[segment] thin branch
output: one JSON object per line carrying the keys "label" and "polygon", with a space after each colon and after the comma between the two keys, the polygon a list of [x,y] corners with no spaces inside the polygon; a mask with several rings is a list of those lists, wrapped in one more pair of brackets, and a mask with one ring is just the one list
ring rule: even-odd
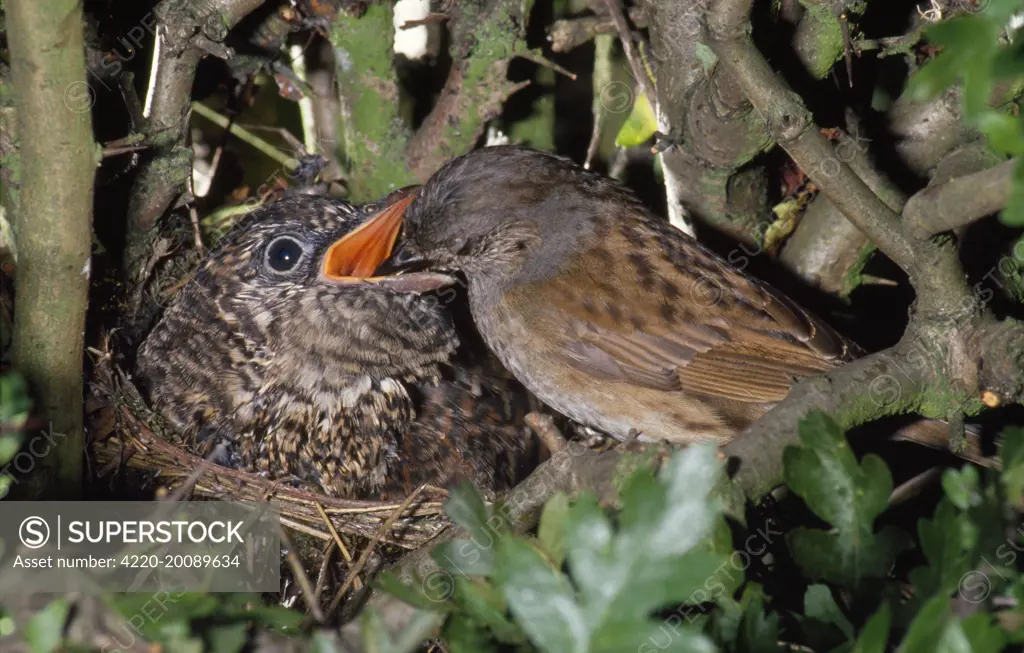
{"label": "thin branch", "polygon": [[86,81],[82,4],[76,0],[58,0],[46,3],[18,0],[6,4],[22,185],[18,205],[14,207],[13,227],[17,238],[18,266],[15,287],[16,305],[13,334],[13,365],[27,380],[38,410],[48,415],[51,433],[61,438],[57,454],[39,457],[26,487],[30,493],[55,498],[76,498],[81,490],[84,444],[83,427],[82,370],[92,234],[93,183],[98,154],[92,136],[91,111],[96,96]]}
{"label": "thin branch", "polygon": [[328,615],[333,614],[350,587],[359,580],[358,576],[369,561],[370,555],[375,549],[384,534],[388,532],[398,519],[409,507],[425,488],[425,486],[420,486],[407,496],[403,502],[398,506],[381,526],[367,545],[354,566],[352,566],[345,581],[339,589],[327,610]]}
{"label": "thin branch", "polygon": [[604,89],[612,83],[611,56],[613,37],[609,35],[600,35],[595,38],[594,66],[592,79],[593,93],[592,109],[593,121],[592,132],[584,164],[585,168],[589,169],[598,152],[605,121],[606,110],[601,95]]}
{"label": "thin branch", "polygon": [[225,129],[234,136],[247,143],[287,169],[288,171],[293,172],[298,168],[299,164],[297,160],[283,152],[241,125],[233,122],[228,118],[207,107],[200,102],[194,102],[190,105],[195,113],[212,122],[223,129]]}
{"label": "thin branch", "polygon": [[287,529],[280,526],[279,530],[282,543],[286,549],[286,559],[303,596],[305,602],[310,614],[317,623],[323,623],[325,618],[322,610],[317,599],[317,593],[298,557],[293,543],[287,533]]}
{"label": "thin branch", "polygon": [[[599,35],[616,32],[616,24],[613,18],[607,15],[587,16],[578,18],[557,20],[548,28],[548,39],[551,44],[552,51],[557,53],[568,52],[585,43]],[[640,29],[648,26],[645,12],[636,7],[631,7],[628,11],[629,20]]]}
{"label": "thin branch", "polygon": [[1009,195],[1013,171],[1019,161],[1014,159],[989,169],[952,179],[947,182],[927,187],[910,198],[903,210],[906,226],[921,238],[960,227],[998,211],[1004,207]]}
{"label": "thin branch", "polygon": [[[674,0],[646,0],[644,6],[649,16],[651,49],[646,60],[656,66],[655,83],[658,97],[657,130],[665,136],[658,138],[658,156],[664,175],[666,210],[670,224],[693,236],[696,223],[709,224],[745,242],[757,242],[756,228],[768,212],[769,179],[763,165],[754,161],[755,157],[773,144],[765,123],[749,103],[738,83],[724,68],[713,63],[707,52],[703,23],[707,2],[678,2]],[[600,98],[607,103],[616,96],[603,91]],[[629,108],[610,103],[609,110],[620,111]]]}
{"label": "thin branch", "polygon": [[657,115],[658,100],[656,93],[645,67],[639,58],[635,48],[632,35],[618,0],[603,0],[606,6],[618,32],[621,43],[632,73],[635,79],[641,86],[651,106]]}

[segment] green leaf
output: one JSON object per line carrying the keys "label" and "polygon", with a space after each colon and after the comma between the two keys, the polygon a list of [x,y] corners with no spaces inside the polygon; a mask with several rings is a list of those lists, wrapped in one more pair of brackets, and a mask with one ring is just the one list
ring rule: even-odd
{"label": "green leaf", "polygon": [[52,653],[62,644],[64,628],[71,608],[66,599],[59,599],[52,602],[30,618],[24,629],[24,638],[33,653]]}
{"label": "green leaf", "polygon": [[862,579],[884,577],[891,567],[896,556],[912,544],[908,534],[890,525],[877,534],[852,542],[839,533],[833,533],[800,527],[787,534],[786,541],[795,559],[809,579],[822,580],[845,586],[856,586]]}
{"label": "green leaf", "polygon": [[[20,432],[28,418],[32,403],[24,379],[17,373],[10,372],[0,375],[0,428],[10,433],[2,439],[13,441],[17,443],[7,457],[0,457],[0,463],[6,463],[16,454],[20,445]],[[12,445],[4,445],[9,449]],[[5,455],[0,451],[0,456]]]}
{"label": "green leaf", "polygon": [[897,649],[898,653],[935,653],[944,627],[950,617],[948,606],[949,598],[940,595],[932,598],[918,613],[910,625],[903,641]]}
{"label": "green leaf", "polygon": [[937,507],[932,519],[921,519],[918,523],[918,530],[921,548],[929,565],[913,569],[910,573],[910,579],[916,590],[922,596],[926,597],[938,593],[950,593],[955,589],[963,576],[970,568],[971,564],[969,554],[976,542],[976,536],[974,528],[966,516],[958,511],[948,498],[941,501]]}
{"label": "green leaf", "polygon": [[[570,506],[563,520],[565,557],[573,582],[561,570],[561,565],[546,558],[541,549],[514,535],[499,537],[493,575],[517,624],[525,631],[528,638],[543,651],[613,652],[638,646],[679,651],[707,652],[715,650],[710,640],[691,625],[683,625],[677,615],[664,622],[651,618],[657,610],[686,603],[729,601],[730,590],[718,576],[727,563],[727,557],[718,552],[720,534],[729,535],[718,502],[710,496],[722,470],[714,446],[691,446],[675,454],[657,478],[644,467],[630,474],[620,490],[621,507],[615,524],[603,511],[593,496],[585,494]],[[743,576],[735,568],[727,569],[731,584]],[[662,636],[654,645],[656,636],[671,629],[671,637]]]}
{"label": "green leaf", "polygon": [[317,630],[311,638],[310,643],[309,653],[338,653],[338,649],[333,638],[321,630]]}
{"label": "green leaf", "polygon": [[637,90],[631,112],[616,137],[615,144],[621,147],[631,147],[642,144],[649,140],[657,130],[657,120],[653,110],[643,90]]}
{"label": "green leaf", "polygon": [[428,595],[428,591],[421,582],[421,588],[415,588],[403,583],[399,577],[390,571],[384,571],[370,584],[376,588],[388,593],[413,606],[426,610],[445,611],[449,609],[448,597],[438,600],[432,594]]}
{"label": "green leaf", "polygon": [[779,616],[774,613],[768,614],[764,612],[763,598],[759,595],[752,598],[746,605],[739,635],[740,649],[749,653],[775,653],[781,650],[778,644],[779,636]]}
{"label": "green leaf", "polygon": [[873,521],[886,508],[893,485],[889,470],[882,459],[872,454],[867,455],[859,465],[837,424],[822,411],[813,411],[799,424],[800,447],[786,447],[783,457],[786,483],[814,513],[835,527],[835,533],[798,527],[787,536],[787,541],[798,564],[812,580],[825,580],[841,585],[858,585],[863,579],[885,577],[897,554],[911,544],[909,536],[893,526],[874,534]]}
{"label": "green leaf", "polygon": [[976,468],[968,465],[960,469],[946,469],[942,476],[942,484],[945,494],[954,505],[962,510],[966,510],[971,506],[976,504],[979,499],[979,476]]}
{"label": "green leaf", "polygon": [[485,504],[480,495],[470,483],[464,482],[451,492],[449,498],[445,504],[445,511],[452,521],[466,530],[469,535],[480,542],[492,540],[492,534],[487,522],[489,515]]}
{"label": "green leaf", "polygon": [[706,73],[710,73],[717,63],[718,59],[713,50],[705,44],[699,41],[694,44],[695,49],[694,53],[697,59]]}
{"label": "green leaf", "polygon": [[1024,159],[1020,159],[1014,167],[1011,182],[1010,192],[1006,205],[1000,214],[1000,221],[1009,226],[1014,227],[1019,227],[1024,226]]}
{"label": "green leaf", "polygon": [[245,647],[248,639],[247,626],[245,622],[240,622],[216,627],[209,631],[206,638],[211,651],[215,651],[218,653],[237,653]]}
{"label": "green leaf", "polygon": [[181,637],[167,640],[163,648],[168,653],[204,653],[204,645],[202,639],[195,637]]}
{"label": "green leaf", "polygon": [[242,609],[225,611],[226,617],[255,622],[271,629],[287,633],[295,632],[301,626],[305,619],[304,615],[299,611],[275,605],[256,605]]}
{"label": "green leaf", "polygon": [[560,566],[565,559],[565,525],[568,518],[570,504],[568,496],[562,492],[558,492],[547,501],[542,510],[538,526],[538,538],[542,546],[554,562]]}
{"label": "green leaf", "polygon": [[1024,137],[1020,118],[1000,111],[990,110],[984,110],[978,117],[976,121],[978,128],[986,137],[990,146],[994,151],[1009,155],[1018,155],[1024,152]]}
{"label": "green leaf", "polygon": [[1001,459],[1003,468],[1001,478],[1008,502],[1019,505],[1024,501],[1024,428],[1018,427],[1011,427],[1003,430],[1001,441]]}
{"label": "green leaf", "polygon": [[900,653],[998,653],[1006,644],[1006,637],[1001,628],[995,624],[991,614],[979,613],[962,621],[955,619],[949,609],[949,598],[943,594],[934,597],[921,609],[911,624],[903,641],[896,651]]}
{"label": "green leaf", "polygon": [[566,578],[551,568],[539,553],[523,541],[515,538],[504,538],[498,542],[498,580],[510,610],[533,643],[546,653],[567,653],[587,651],[588,636],[590,628],[583,610],[576,602],[574,593]]}
{"label": "green leaf", "polygon": [[[187,592],[176,596],[176,601],[168,601],[162,604],[166,611],[162,615],[160,620],[147,620],[140,626],[141,634],[146,639],[165,641],[172,636],[185,637],[191,633],[190,623],[194,619],[201,619],[215,615],[220,608],[222,599],[214,595],[195,592]],[[113,609],[127,619],[152,610],[152,596],[148,594],[117,594],[106,597]]]}
{"label": "green leaf", "polygon": [[393,639],[379,612],[373,608],[368,608],[362,612],[362,631],[364,650],[376,653],[412,653],[421,649],[424,641],[434,636],[444,619],[442,615],[432,612],[416,610],[411,618],[407,622],[406,628]]}
{"label": "green leaf", "polygon": [[888,602],[884,602],[881,606],[869,619],[860,633],[851,653],[884,653],[887,647],[891,618],[891,612]]}
{"label": "green leaf", "polygon": [[468,616],[456,614],[451,617],[446,624],[443,635],[449,653],[483,653],[496,650],[494,644],[486,630]]}
{"label": "green leaf", "polygon": [[728,651],[742,650],[738,642],[741,635],[740,629],[749,606],[753,602],[757,602],[759,606],[763,606],[764,595],[762,586],[755,582],[749,582],[744,588],[740,600],[736,601],[729,597],[722,598],[717,605],[718,609],[712,613],[712,618],[709,632],[717,643]]}
{"label": "green leaf", "polygon": [[1006,633],[995,620],[991,613],[976,613],[965,618],[960,624],[966,638],[970,643],[971,653],[996,653],[1004,648],[1008,644]]}
{"label": "green leaf", "polygon": [[13,433],[5,433],[0,436],[0,466],[9,462],[17,455],[21,448],[23,440],[23,434],[18,431]]}
{"label": "green leaf", "polygon": [[872,522],[885,508],[893,488],[892,478],[882,458],[872,455],[865,456],[863,462],[859,465],[837,424],[821,411],[813,411],[800,423],[799,432],[803,447],[788,447],[784,453],[786,482],[793,491],[800,495],[815,514],[842,531],[850,532]]}
{"label": "green leaf", "polygon": [[476,575],[483,576],[492,573],[494,557],[494,539],[488,539],[486,543],[475,540],[455,539],[437,546],[431,553],[435,561],[443,568],[454,574]]}
{"label": "green leaf", "polygon": [[[660,484],[648,470],[638,470],[630,477],[621,493],[622,509],[619,517],[621,528],[617,536],[593,498],[582,498],[572,507],[567,528],[568,560],[573,576],[586,598],[587,612],[597,622],[605,615],[628,616],[641,621],[654,609],[676,602],[687,602],[712,580],[725,561],[723,556],[708,550],[697,550],[697,545],[710,536],[719,513],[716,505],[708,496],[721,468],[713,450],[706,447],[690,447],[675,456],[666,466]],[[705,600],[703,593],[697,602]]]}
{"label": "green leaf", "polygon": [[[721,507],[718,499],[712,497],[712,492],[722,471],[717,448],[709,445],[689,447],[673,456],[660,472],[661,482],[668,485],[667,500],[667,510],[650,546],[667,554],[681,554],[688,551],[711,534],[716,523],[720,522]],[[626,513],[626,503],[624,499],[622,512]]]}
{"label": "green leaf", "polygon": [[804,599],[804,612],[806,616],[816,619],[824,623],[835,625],[847,638],[852,639],[854,635],[854,628],[836,603],[829,586],[819,584],[808,587]]}
{"label": "green leaf", "polygon": [[980,0],[978,4],[985,9],[982,14],[983,18],[992,22],[999,26],[1006,25],[1010,18],[1022,10],[1021,0]]}
{"label": "green leaf", "polygon": [[487,627],[498,641],[507,644],[518,644],[525,641],[522,631],[505,617],[505,605],[500,594],[489,585],[482,582],[470,580],[463,577],[456,577],[455,582],[455,599],[469,617],[479,624]]}
{"label": "green leaf", "polygon": [[592,641],[587,653],[620,653],[624,651],[639,651],[640,653],[668,651],[675,653],[717,653],[717,649],[712,641],[701,633],[692,630],[668,627],[665,622],[652,620],[630,621],[620,621],[612,619],[601,624]]}

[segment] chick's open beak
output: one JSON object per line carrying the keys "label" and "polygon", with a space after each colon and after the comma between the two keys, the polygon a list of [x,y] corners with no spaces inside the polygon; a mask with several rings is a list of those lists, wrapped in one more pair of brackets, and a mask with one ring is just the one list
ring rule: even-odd
{"label": "chick's open beak", "polygon": [[330,245],[324,258],[322,274],[325,280],[335,284],[377,283],[398,291],[411,292],[425,292],[456,282],[453,277],[439,273],[421,272],[383,276],[373,276],[378,267],[390,256],[401,229],[405,211],[417,195],[418,187],[400,191],[400,198],[389,204],[377,214],[348,234]]}

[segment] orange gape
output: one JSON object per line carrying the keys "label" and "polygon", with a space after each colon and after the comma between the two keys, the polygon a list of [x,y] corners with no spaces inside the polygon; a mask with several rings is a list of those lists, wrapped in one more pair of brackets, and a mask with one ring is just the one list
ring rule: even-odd
{"label": "orange gape", "polygon": [[413,190],[350,233],[330,246],[324,259],[324,274],[326,278],[337,281],[373,279],[372,274],[390,255],[401,229],[404,213],[409,204],[416,198],[417,191]]}

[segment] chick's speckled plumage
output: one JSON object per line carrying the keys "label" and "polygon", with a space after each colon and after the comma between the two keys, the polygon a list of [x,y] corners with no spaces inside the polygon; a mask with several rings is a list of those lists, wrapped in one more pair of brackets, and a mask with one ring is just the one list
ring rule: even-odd
{"label": "chick's speckled plumage", "polygon": [[[294,476],[320,485],[327,493],[350,498],[384,498],[402,494],[425,482],[442,486],[463,478],[498,491],[513,482],[530,454],[521,420],[527,405],[502,379],[483,378],[477,393],[456,379],[446,363],[455,356],[459,341],[449,316],[429,297],[390,289],[368,282],[337,284],[323,279],[322,268],[326,248],[358,226],[380,206],[357,207],[329,198],[297,195],[258,209],[241,220],[201,265],[194,278],[174,300],[138,352],[137,371],[149,389],[151,401],[199,454],[208,455],[220,441],[226,444],[220,463],[281,477]],[[296,263],[290,270],[278,271],[268,261],[284,249]],[[476,368],[461,369],[459,376],[481,376]]]}
{"label": "chick's speckled plumage", "polygon": [[542,400],[573,419],[623,440],[635,429],[646,438],[680,442],[729,440],[786,395],[796,379],[829,369],[855,355],[858,347],[776,290],[734,268],[712,252],[648,211],[628,190],[561,157],[517,146],[486,147],[449,162],[431,177],[405,212],[405,241],[394,257],[399,262],[428,261],[438,268],[465,272],[473,316],[486,342],[511,372]]}

